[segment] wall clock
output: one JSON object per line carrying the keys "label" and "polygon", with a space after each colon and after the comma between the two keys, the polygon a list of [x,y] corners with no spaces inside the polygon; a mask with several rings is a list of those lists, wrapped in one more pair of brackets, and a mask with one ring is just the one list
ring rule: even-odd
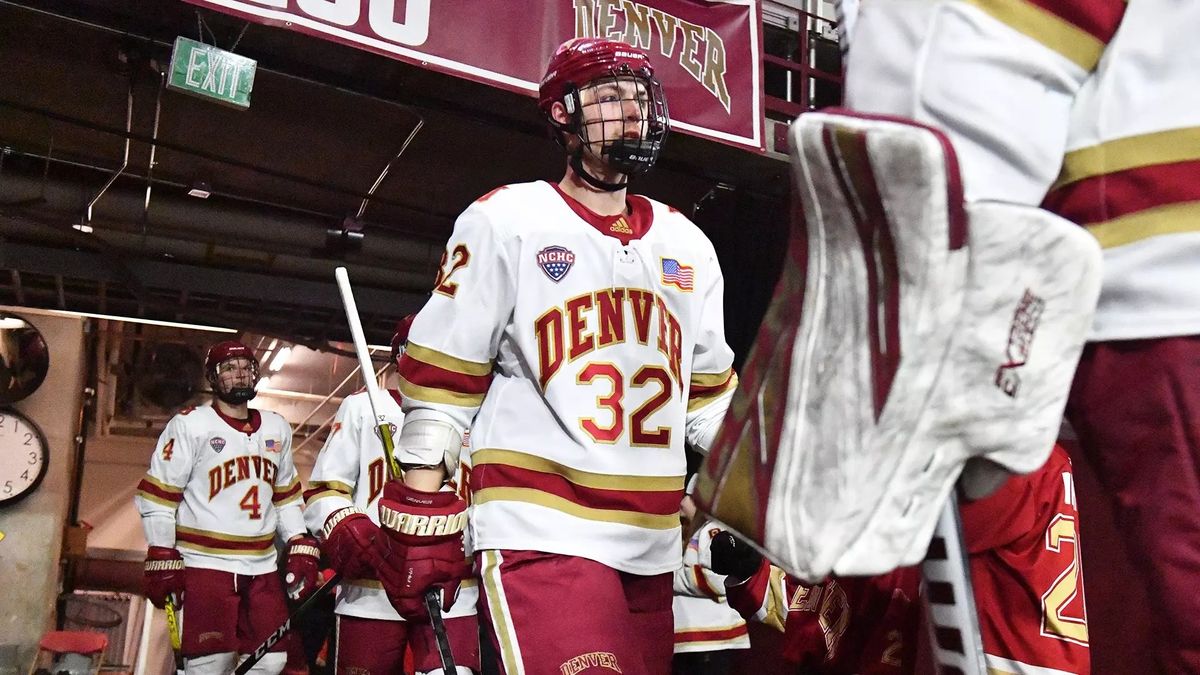
{"label": "wall clock", "polygon": [[34,492],[45,476],[48,466],[49,452],[47,442],[41,430],[28,418],[13,410],[0,408],[0,508],[16,502]]}

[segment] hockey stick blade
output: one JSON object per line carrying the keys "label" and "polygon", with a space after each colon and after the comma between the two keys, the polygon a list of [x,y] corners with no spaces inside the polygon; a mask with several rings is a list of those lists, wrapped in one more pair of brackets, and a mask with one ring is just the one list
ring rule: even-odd
{"label": "hockey stick blade", "polygon": [[431,588],[424,594],[424,600],[434,633],[443,670],[448,675],[453,675],[456,670],[440,606],[441,601],[437,588]]}
{"label": "hockey stick blade", "polygon": [[336,574],[324,584],[318,588],[296,608],[292,611],[284,622],[277,628],[233,671],[234,675],[244,675],[260,660],[267,654],[269,650],[283,638],[291,628],[292,623],[318,601],[334,589],[341,579],[341,574]]}
{"label": "hockey stick blade", "polygon": [[164,606],[173,658],[175,671],[177,675],[182,675],[185,669],[183,659],[181,652],[181,633],[174,600],[170,597],[168,597]]}

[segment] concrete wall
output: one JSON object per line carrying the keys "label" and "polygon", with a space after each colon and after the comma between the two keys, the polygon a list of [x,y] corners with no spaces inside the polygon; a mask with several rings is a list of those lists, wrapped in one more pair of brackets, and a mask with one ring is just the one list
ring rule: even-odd
{"label": "concrete wall", "polygon": [[50,315],[20,308],[0,307],[24,318],[39,330],[47,342],[50,355],[49,369],[43,385],[29,397],[12,406],[42,429],[49,446],[48,470],[44,480],[34,493],[17,504],[0,508],[0,530],[5,536],[0,542],[0,633],[0,645],[18,645],[19,672],[25,672],[31,662],[41,635],[54,627],[54,611],[59,582],[63,530],[68,511],[71,483],[70,479],[85,377],[84,319]]}

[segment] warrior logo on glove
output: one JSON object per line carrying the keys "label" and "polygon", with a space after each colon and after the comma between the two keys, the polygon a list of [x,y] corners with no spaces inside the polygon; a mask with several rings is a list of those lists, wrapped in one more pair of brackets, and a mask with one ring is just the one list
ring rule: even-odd
{"label": "warrior logo on glove", "polygon": [[465,553],[463,534],[467,519],[466,502],[453,492],[423,492],[412,488],[397,479],[386,485],[379,503],[380,524],[383,535],[377,539],[380,559],[378,573],[390,601],[400,615],[409,621],[424,622],[429,620],[422,596],[428,589],[437,588],[442,591],[442,609],[447,611],[456,598],[460,584],[471,574],[471,565]]}

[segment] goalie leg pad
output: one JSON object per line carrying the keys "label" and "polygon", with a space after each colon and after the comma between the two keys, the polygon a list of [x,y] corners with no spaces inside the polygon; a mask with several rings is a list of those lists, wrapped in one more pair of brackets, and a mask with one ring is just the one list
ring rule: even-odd
{"label": "goalie leg pad", "polygon": [[1039,209],[991,203],[964,207],[954,151],[940,132],[903,120],[811,112],[798,118],[791,131],[794,179],[805,211],[806,237],[793,236],[792,248],[807,251],[806,276],[781,280],[721,434],[701,473],[697,502],[718,520],[737,529],[791,573],[812,581],[831,573],[871,576],[921,559],[940,508],[967,456],[983,453],[1013,470],[1031,471],[1049,452],[1070,380],[1098,294],[1099,249],[1086,232]]}

